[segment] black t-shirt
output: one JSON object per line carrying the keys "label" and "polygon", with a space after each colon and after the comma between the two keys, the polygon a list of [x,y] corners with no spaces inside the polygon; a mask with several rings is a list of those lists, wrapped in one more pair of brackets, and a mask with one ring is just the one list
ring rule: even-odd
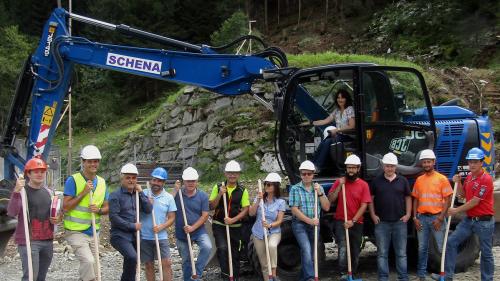
{"label": "black t-shirt", "polygon": [[28,203],[29,216],[31,233],[31,240],[46,240],[53,239],[53,226],[50,222],[51,197],[50,193],[46,189],[42,187],[38,189],[32,188],[26,185],[25,189]]}
{"label": "black t-shirt", "polygon": [[407,179],[399,175],[392,181],[386,179],[383,173],[373,180],[370,185],[371,193],[374,197],[375,211],[376,215],[383,221],[393,222],[397,221],[406,214],[406,210],[405,197],[411,196],[410,188]]}

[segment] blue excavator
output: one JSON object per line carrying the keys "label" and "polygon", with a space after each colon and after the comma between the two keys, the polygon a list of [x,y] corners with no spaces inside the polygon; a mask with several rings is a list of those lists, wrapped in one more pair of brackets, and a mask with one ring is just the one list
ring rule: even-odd
{"label": "blue excavator", "polygon": [[[75,64],[82,65],[200,87],[215,93],[228,96],[251,95],[273,112],[276,119],[275,150],[283,173],[288,175],[292,184],[300,180],[298,168],[301,161],[314,158],[318,145],[323,139],[326,126],[303,126],[304,121],[325,119],[335,107],[335,93],[341,89],[348,91],[351,96],[355,113],[355,128],[347,132],[351,140],[331,144],[327,162],[316,178],[325,188],[329,188],[334,180],[343,174],[345,157],[356,153],[363,161],[361,176],[368,181],[382,171],[381,158],[388,151],[395,153],[399,159],[398,171],[412,181],[422,172],[418,162],[419,151],[428,148],[433,149],[437,156],[437,169],[451,179],[455,173],[469,171],[464,155],[471,147],[480,147],[485,153],[484,169],[494,176],[495,159],[492,127],[486,109],[480,115],[459,106],[453,101],[437,106],[433,105],[422,74],[414,68],[382,66],[366,63],[327,65],[304,69],[289,67],[285,53],[277,47],[269,47],[260,39],[254,36],[244,36],[226,45],[218,47],[191,44],[124,25],[116,25],[69,12],[61,8],[56,8],[45,25],[37,48],[24,64],[1,138],[0,154],[4,162],[3,179],[0,186],[0,253],[4,250],[6,244],[15,227],[15,220],[6,216],[6,208],[17,171],[22,171],[27,160],[36,156],[47,159],[65,98],[71,85]],[[165,49],[142,48],[93,42],[83,37],[71,36],[67,28],[70,19],[162,45]],[[300,265],[298,248],[287,219],[284,225],[278,265],[280,275],[292,279],[297,276]],[[459,255],[457,270],[465,270],[477,258],[479,247],[477,239],[473,237],[464,244]],[[241,55],[224,52],[245,40],[256,40],[262,47],[256,53]],[[253,92],[252,84],[270,82],[275,90],[273,100],[264,100],[262,93]],[[24,156],[14,145],[17,137],[23,134],[27,123],[27,133]],[[333,238],[327,227],[322,227],[321,238],[325,243]],[[251,243],[246,251],[250,261],[257,259]],[[439,254],[435,248],[429,264],[439,264]],[[367,223],[364,234],[368,237],[374,237],[373,230]],[[323,218],[328,221],[328,213]],[[254,262],[256,268],[260,263]]]}

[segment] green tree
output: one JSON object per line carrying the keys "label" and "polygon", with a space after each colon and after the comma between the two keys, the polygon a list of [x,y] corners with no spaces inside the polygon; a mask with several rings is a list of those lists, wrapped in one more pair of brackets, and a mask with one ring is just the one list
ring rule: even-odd
{"label": "green tree", "polygon": [[17,26],[10,26],[6,27],[0,28],[0,42],[3,42],[0,46],[0,72],[0,124],[5,125],[7,115],[10,108],[11,101],[14,95],[16,82],[24,62],[30,52],[33,48],[32,40],[27,36],[20,33]]}

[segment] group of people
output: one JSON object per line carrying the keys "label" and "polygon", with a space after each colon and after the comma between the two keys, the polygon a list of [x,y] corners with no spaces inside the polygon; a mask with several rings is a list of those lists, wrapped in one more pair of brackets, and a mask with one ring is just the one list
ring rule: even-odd
{"label": "group of people", "polygon": [[[79,280],[98,280],[94,235],[99,235],[101,216],[109,215],[111,226],[111,244],[123,257],[123,269],[121,280],[135,280],[138,261],[144,264],[147,281],[155,280],[155,259],[160,256],[164,280],[173,280],[172,265],[167,229],[174,224],[176,243],[182,262],[183,281],[201,280],[213,246],[205,226],[210,210],[214,210],[212,227],[222,280],[238,280],[242,238],[242,220],[247,216],[257,216],[251,231],[264,279],[280,280],[276,275],[278,248],[281,238],[281,226],[287,205],[281,194],[281,177],[275,173],[268,174],[264,181],[264,189],[250,202],[248,190],[238,182],[242,167],[234,160],[227,162],[224,171],[225,181],[214,185],[209,196],[198,187],[199,174],[192,166],[182,172],[182,183],[177,180],[171,193],[165,191],[164,187],[168,172],[160,167],[153,170],[147,189],[137,184],[138,171],[135,165],[128,163],[121,168],[120,187],[110,194],[105,180],[97,174],[101,158],[100,150],[90,144],[81,150],[81,171],[70,176],[65,183],[61,216],[53,212],[53,192],[45,184],[47,166],[43,160],[34,158],[27,162],[24,171],[27,181],[19,176],[8,205],[8,214],[19,218],[15,236],[23,268],[23,280],[28,280],[28,257],[26,245],[21,191],[25,192],[27,200],[33,280],[45,280],[53,253],[54,225],[63,220],[66,240],[73,250],[79,262]],[[338,264],[341,274],[340,279],[347,279],[347,247],[345,233],[348,228],[353,273],[357,271],[363,233],[364,214],[367,209],[375,225],[378,273],[379,280],[389,280],[388,256],[391,243],[395,252],[398,280],[408,280],[406,246],[408,223],[413,219],[419,240],[417,274],[420,280],[425,280],[430,235],[434,236],[440,251],[447,246],[445,273],[447,279],[452,280],[458,246],[473,233],[479,237],[481,250],[481,280],[493,280],[494,265],[492,251],[494,223],[492,177],[482,170],[484,154],[479,148],[472,148],[467,155],[470,172],[463,183],[459,175],[453,177],[458,189],[457,194],[467,202],[454,209],[450,198],[453,191],[447,178],[434,169],[435,157],[433,150],[423,150],[419,157],[424,173],[417,178],[412,191],[406,178],[397,174],[398,158],[390,152],[383,157],[383,173],[371,181],[370,185],[360,177],[361,159],[353,154],[345,159],[346,175],[336,180],[326,194],[322,186],[313,181],[317,167],[310,161],[305,161],[299,166],[301,181],[290,188],[288,203],[293,216],[292,229],[300,248],[301,264],[300,281],[314,280],[314,231],[319,231],[320,210],[329,211],[331,204],[338,204],[331,224],[338,247]],[[447,245],[442,245],[447,217],[460,212],[467,214],[448,239]],[[194,255],[188,241],[199,245],[195,264],[191,260]],[[339,195],[344,188],[345,197]]]}

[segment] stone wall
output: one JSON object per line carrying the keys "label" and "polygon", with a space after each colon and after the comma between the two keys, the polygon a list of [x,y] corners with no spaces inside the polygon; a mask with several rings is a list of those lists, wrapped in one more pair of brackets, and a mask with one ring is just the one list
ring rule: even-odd
{"label": "stone wall", "polygon": [[210,180],[210,177],[220,173],[226,162],[231,159],[239,161],[244,169],[255,174],[280,170],[274,153],[273,138],[275,121],[272,113],[249,95],[232,97],[217,95],[202,89],[187,86],[173,104],[162,104],[163,109],[155,121],[147,124],[137,132],[132,133],[118,143],[114,143],[102,149],[104,156],[103,174],[114,183],[118,181],[118,170],[122,164],[136,160],[141,161],[152,161],[175,162],[186,165],[191,165],[198,169],[201,174],[203,180]]}

